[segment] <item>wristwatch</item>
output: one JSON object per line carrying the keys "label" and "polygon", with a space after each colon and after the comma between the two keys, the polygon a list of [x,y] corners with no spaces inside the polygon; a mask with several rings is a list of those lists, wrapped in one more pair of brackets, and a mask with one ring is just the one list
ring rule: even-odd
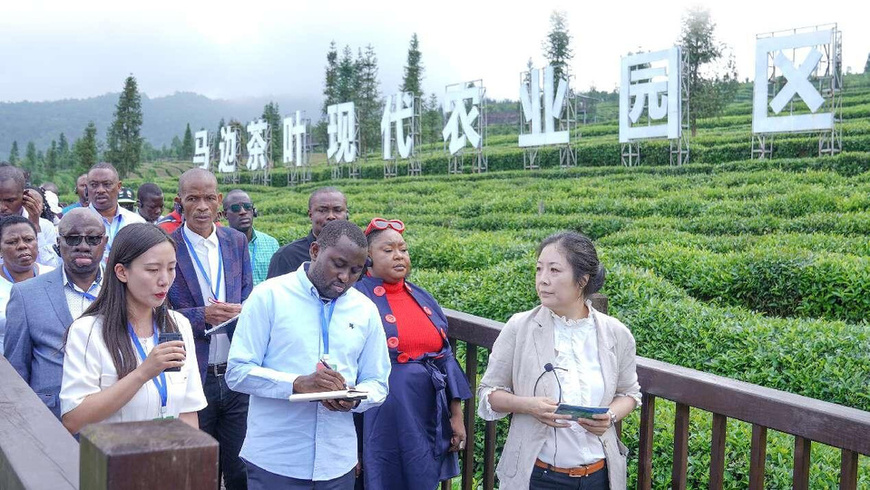
{"label": "wristwatch", "polygon": [[616,421],[617,423],[617,418],[615,413],[612,410],[608,409],[607,413],[610,417],[611,426],[615,425]]}

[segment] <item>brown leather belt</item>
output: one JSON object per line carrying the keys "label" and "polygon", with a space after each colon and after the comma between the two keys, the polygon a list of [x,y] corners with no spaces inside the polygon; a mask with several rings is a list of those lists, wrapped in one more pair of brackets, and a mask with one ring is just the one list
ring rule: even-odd
{"label": "brown leather belt", "polygon": [[591,464],[572,468],[561,468],[550,465],[536,458],[535,466],[555,472],[569,475],[571,477],[583,477],[588,476],[604,468],[605,466],[605,460],[603,459]]}

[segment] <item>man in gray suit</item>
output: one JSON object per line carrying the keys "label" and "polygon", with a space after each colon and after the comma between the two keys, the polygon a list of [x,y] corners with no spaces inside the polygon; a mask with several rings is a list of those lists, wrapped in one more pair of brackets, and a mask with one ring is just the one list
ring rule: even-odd
{"label": "man in gray suit", "polygon": [[63,356],[62,348],[67,328],[94,300],[98,294],[102,279],[100,266],[107,240],[104,226],[99,216],[85,208],[77,208],[64,215],[58,226],[58,243],[63,266],[30,280],[14,284],[7,307],[7,331],[5,339],[4,355],[15,369],[30,386],[56,417],[60,418],[60,408],[58,399],[62,378]]}

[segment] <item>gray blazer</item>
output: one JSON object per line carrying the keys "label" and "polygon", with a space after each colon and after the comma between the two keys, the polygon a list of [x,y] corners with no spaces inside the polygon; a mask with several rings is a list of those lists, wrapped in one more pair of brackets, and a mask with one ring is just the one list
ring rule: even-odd
{"label": "gray blazer", "polygon": [[[481,381],[478,393],[480,401],[478,412],[484,418],[488,401],[486,395],[494,388],[504,388],[519,396],[535,396],[534,389],[535,382],[544,371],[544,364],[555,362],[554,324],[550,309],[539,306],[532,310],[514,315],[505,325],[493,347],[486,372]],[[599,356],[604,383],[603,405],[608,405],[615,396],[628,396],[640,401],[640,387],[637,381],[634,339],[627,327],[614,318],[594,310],[587,302],[597,333]],[[527,489],[534,463],[544,444],[548,427],[527,414],[514,414],[504,448],[497,467],[497,475],[502,489]],[[611,427],[600,438],[605,454],[610,486],[613,490],[626,488],[626,460],[627,450],[617,438],[615,429]],[[547,396],[558,399],[558,387],[552,375],[541,377],[537,390],[537,396]]]}
{"label": "gray blazer", "polygon": [[63,370],[63,356],[62,347],[66,330],[73,320],[71,316],[64,291],[62,266],[54,270],[13,286],[7,308],[7,329],[5,337],[4,354],[14,368],[58,419],[60,419],[60,407],[58,402]]}

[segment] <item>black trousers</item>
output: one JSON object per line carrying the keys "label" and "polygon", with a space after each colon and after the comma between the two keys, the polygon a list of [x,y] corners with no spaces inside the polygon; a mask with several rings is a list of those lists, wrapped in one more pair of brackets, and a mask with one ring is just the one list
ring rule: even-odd
{"label": "black trousers", "polygon": [[216,376],[213,372],[208,371],[203,388],[208,404],[206,408],[198,412],[199,428],[212,436],[219,442],[219,467],[227,490],[247,490],[247,479],[245,463],[238,457],[246,434],[249,395],[229,390],[223,375]]}
{"label": "black trousers", "polygon": [[352,470],[346,474],[332,480],[324,481],[301,480],[271,473],[248,462],[247,464],[248,472],[248,485],[251,490],[295,490],[299,489],[312,490],[353,490],[355,470]]}
{"label": "black trousers", "polygon": [[529,490],[609,490],[608,472],[606,467],[588,476],[582,477],[572,477],[566,474],[551,471],[535,466],[533,469],[529,485]]}

